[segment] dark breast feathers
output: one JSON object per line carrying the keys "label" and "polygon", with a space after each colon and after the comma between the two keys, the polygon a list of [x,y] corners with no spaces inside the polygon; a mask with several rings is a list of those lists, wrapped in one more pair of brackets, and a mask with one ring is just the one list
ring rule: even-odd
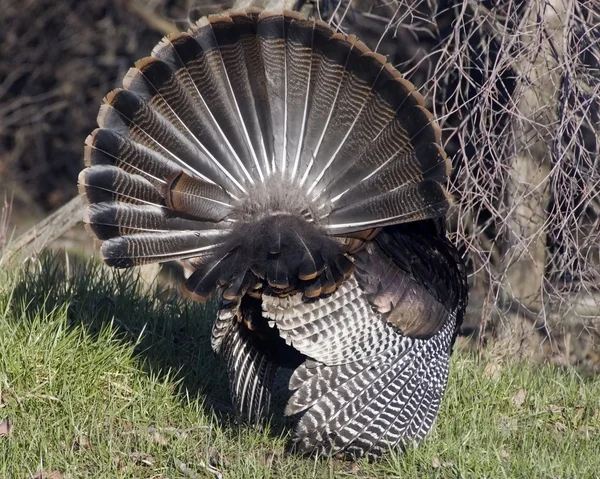
{"label": "dark breast feathers", "polygon": [[451,166],[440,144],[440,132],[416,90],[380,55],[373,53],[355,37],[337,33],[324,22],[307,19],[291,12],[268,13],[250,10],[203,18],[187,32],[166,37],[128,72],[121,88],[108,93],[98,115],[99,127],[86,139],[85,168],[79,176],[80,191],[90,203],[84,220],[91,234],[103,241],[102,254],[106,263],[117,268],[177,259],[193,271],[183,287],[190,297],[203,302],[217,292],[219,303],[211,344],[227,363],[232,399],[238,414],[249,421],[261,421],[268,414],[274,375],[279,367],[293,368],[286,414],[300,415],[293,440],[300,451],[378,455],[393,447],[422,439],[432,427],[446,386],[452,343],[464,313],[467,291],[463,262],[442,227],[449,203],[443,186]]}

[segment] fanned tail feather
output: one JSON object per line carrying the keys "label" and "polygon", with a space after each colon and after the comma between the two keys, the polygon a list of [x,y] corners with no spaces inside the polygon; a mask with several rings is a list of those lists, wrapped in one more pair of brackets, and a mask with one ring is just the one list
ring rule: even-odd
{"label": "fanned tail feather", "polygon": [[[229,15],[213,15],[208,17],[211,28],[205,30],[212,32],[215,43],[208,41],[205,51],[210,47],[216,53],[208,58],[216,58],[220,56],[222,68],[220,77],[223,81],[223,89],[231,105],[231,115],[239,130],[239,144],[245,147],[237,153],[248,159],[245,166],[250,173],[248,177],[249,182],[253,183],[254,179],[263,182],[265,178],[265,172],[263,172],[264,158],[262,158],[262,166],[259,157],[261,153],[261,134],[256,113],[257,107],[253,97],[245,61],[245,57],[238,27]],[[207,39],[207,35],[198,35],[197,39],[202,47]],[[217,72],[221,66],[217,63],[211,63]]]}
{"label": "fanned tail feather", "polygon": [[370,197],[357,203],[353,203],[336,209],[328,215],[328,223],[325,228],[333,234],[341,234],[364,229],[402,223],[406,223],[440,217],[444,215],[448,207],[448,200],[443,189],[438,183],[427,180],[416,184],[410,184],[376,196]]}
{"label": "fanned tail feather", "polygon": [[81,194],[85,194],[90,204],[116,201],[114,202],[154,205],[159,207],[164,206],[164,201],[158,188],[151,182],[142,176],[131,174],[122,169],[112,165],[98,165],[94,168],[89,168],[82,171],[79,177],[79,190]]}
{"label": "fanned tail feather", "polygon": [[303,145],[304,161],[304,170],[301,177],[301,183],[307,189],[307,193],[311,192],[314,180],[320,171],[319,155],[322,144],[327,142],[325,137],[329,124],[334,120],[334,110],[344,82],[346,67],[355,43],[347,41],[344,35],[336,33],[330,35],[326,42],[323,36],[323,28],[314,31],[321,37],[314,44],[320,48],[316,52],[317,57],[320,61],[310,99],[310,110],[308,114],[306,126],[306,134]]}
{"label": "fanned tail feather", "polygon": [[[372,88],[383,68],[380,57],[372,54],[365,45],[354,37],[350,36],[348,40],[352,47],[347,57],[340,85],[326,126],[323,132],[323,139],[315,156],[315,165],[309,173],[307,179],[308,193],[318,197],[320,192],[321,184],[328,183],[336,174],[336,160],[340,159],[339,154],[345,147],[352,148],[364,141],[354,130],[356,124],[360,122],[365,106],[370,99]],[[347,160],[348,156],[340,161]],[[351,153],[356,155],[356,150]]]}
{"label": "fanned tail feather", "polygon": [[273,154],[271,161],[271,172],[285,174],[287,159],[286,135],[287,131],[287,95],[286,68],[284,18],[280,15],[262,11],[258,18],[257,33],[264,67],[268,102],[265,106],[270,113],[270,117],[272,130]]}
{"label": "fanned tail feather", "polygon": [[175,163],[182,169],[206,181],[223,185],[227,189],[235,191],[239,189],[243,191],[241,185],[222,164],[212,161],[206,150],[189,132],[180,130],[147,103],[134,91],[122,89],[116,89],[105,98],[105,103],[101,108],[98,118],[98,123],[101,128],[111,129],[123,136],[127,136],[136,142],[156,151]]}
{"label": "fanned tail feather", "polygon": [[[131,174],[145,178],[157,187],[166,184],[166,179],[180,170],[177,166],[159,153],[143,145],[136,143],[112,130],[98,128],[87,137],[84,153],[84,159],[86,166],[90,167],[100,165],[111,165]],[[79,178],[80,182],[88,173],[95,168],[88,168],[81,173]],[[88,193],[80,188],[80,193],[84,194]]]}
{"label": "fanned tail feather", "polygon": [[289,14],[285,20],[286,52],[286,90],[287,94],[286,123],[286,141],[287,157],[286,162],[289,169],[289,177],[293,179],[298,175],[302,150],[302,145],[309,105],[309,98],[313,57],[313,39],[315,22],[303,18],[299,15],[295,18]]}
{"label": "fanned tail feather", "polygon": [[144,264],[177,260],[201,256],[210,252],[217,246],[218,236],[223,232],[218,230],[207,230],[200,233],[193,231],[168,231],[157,233],[150,233],[128,234],[124,236],[114,237],[105,241],[102,246],[102,253],[104,261],[110,266],[124,268]]}
{"label": "fanned tail feather", "polygon": [[193,96],[189,95],[186,88],[172,69],[167,63],[153,57],[149,57],[136,62],[136,68],[130,69],[123,82],[124,87],[134,91],[140,95],[143,100],[187,138],[202,154],[202,165],[195,167],[215,181],[228,185],[230,181],[236,188],[241,189],[241,185],[249,176],[243,167],[232,156],[229,150],[219,140],[218,131],[208,115],[202,115],[202,108],[194,108]]}
{"label": "fanned tail feather", "polygon": [[153,51],[152,55],[170,65],[174,73],[175,78],[185,90],[187,101],[184,105],[189,109],[192,117],[189,125],[195,135],[218,162],[240,183],[246,181],[249,175],[248,169],[240,157],[238,151],[246,151],[244,146],[240,146],[239,138],[232,129],[236,121],[229,108],[221,108],[220,92],[215,75],[207,64],[203,50],[195,39],[188,33],[180,33],[165,38]]}
{"label": "fanned tail feather", "polygon": [[245,66],[247,70],[246,79],[250,88],[251,100],[254,105],[254,109],[251,113],[255,114],[258,128],[257,136],[252,135],[253,143],[257,152],[262,153],[264,174],[268,176],[272,173],[273,149],[273,129],[271,120],[266,82],[265,64],[261,52],[260,44],[257,35],[258,10],[248,10],[244,12],[232,12],[231,17],[239,32],[239,38],[244,54]]}

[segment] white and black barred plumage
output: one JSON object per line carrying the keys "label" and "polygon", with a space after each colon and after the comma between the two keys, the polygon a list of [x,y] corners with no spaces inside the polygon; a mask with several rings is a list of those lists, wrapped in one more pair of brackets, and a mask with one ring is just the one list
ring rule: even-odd
{"label": "white and black barred plumage", "polygon": [[449,204],[443,185],[451,168],[440,144],[440,132],[416,90],[380,55],[371,52],[358,38],[337,33],[329,25],[288,12],[261,12],[250,10],[203,18],[187,32],[168,36],[126,74],[122,88],[108,94],[98,116],[99,127],[86,139],[85,168],[79,178],[80,190],[89,203],[85,220],[91,234],[104,241],[101,254],[110,266],[121,267],[180,259],[192,272],[183,288],[194,299],[204,301],[216,291],[220,300],[211,343],[227,363],[233,402],[240,417],[258,422],[268,414],[274,375],[279,367],[294,367],[286,415],[300,414],[294,440],[300,451],[378,455],[389,448],[422,439],[432,427],[446,387],[450,350],[466,304],[465,270],[457,251],[446,238],[443,222]]}

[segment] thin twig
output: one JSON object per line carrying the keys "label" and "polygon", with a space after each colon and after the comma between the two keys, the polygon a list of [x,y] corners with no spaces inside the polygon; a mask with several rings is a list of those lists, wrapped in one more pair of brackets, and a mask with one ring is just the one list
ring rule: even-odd
{"label": "thin twig", "polygon": [[40,252],[46,246],[76,225],[83,220],[84,203],[81,197],[77,196],[71,200],[65,205],[58,210],[35,225],[22,235],[15,240],[13,244],[9,245],[1,261],[8,263],[16,257],[27,257]]}
{"label": "thin twig", "polygon": [[125,2],[125,4],[129,11],[135,14],[151,28],[165,35],[178,32],[179,30],[173,23],[152,11],[135,1]]}

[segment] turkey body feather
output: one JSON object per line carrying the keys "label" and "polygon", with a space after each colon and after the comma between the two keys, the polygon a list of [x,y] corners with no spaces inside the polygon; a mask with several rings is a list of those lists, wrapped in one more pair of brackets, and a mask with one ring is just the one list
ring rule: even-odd
{"label": "turkey body feather", "polygon": [[117,268],[179,259],[193,270],[183,287],[189,296],[202,302],[218,291],[219,305],[211,342],[227,363],[232,397],[238,415],[252,422],[268,415],[273,378],[278,367],[294,367],[286,414],[301,414],[294,439],[301,451],[379,455],[388,448],[423,438],[433,425],[446,385],[451,347],[467,301],[464,264],[442,228],[449,201],[443,185],[451,168],[440,143],[440,132],[417,91],[380,55],[373,53],[355,37],[337,33],[325,23],[290,12],[261,12],[250,10],[202,18],[189,31],[167,36],[126,74],[122,87],[107,94],[98,116],[99,127],[85,141],[85,168],[79,176],[79,190],[90,203],[84,219],[89,232],[103,241],[102,254],[106,263]]}

